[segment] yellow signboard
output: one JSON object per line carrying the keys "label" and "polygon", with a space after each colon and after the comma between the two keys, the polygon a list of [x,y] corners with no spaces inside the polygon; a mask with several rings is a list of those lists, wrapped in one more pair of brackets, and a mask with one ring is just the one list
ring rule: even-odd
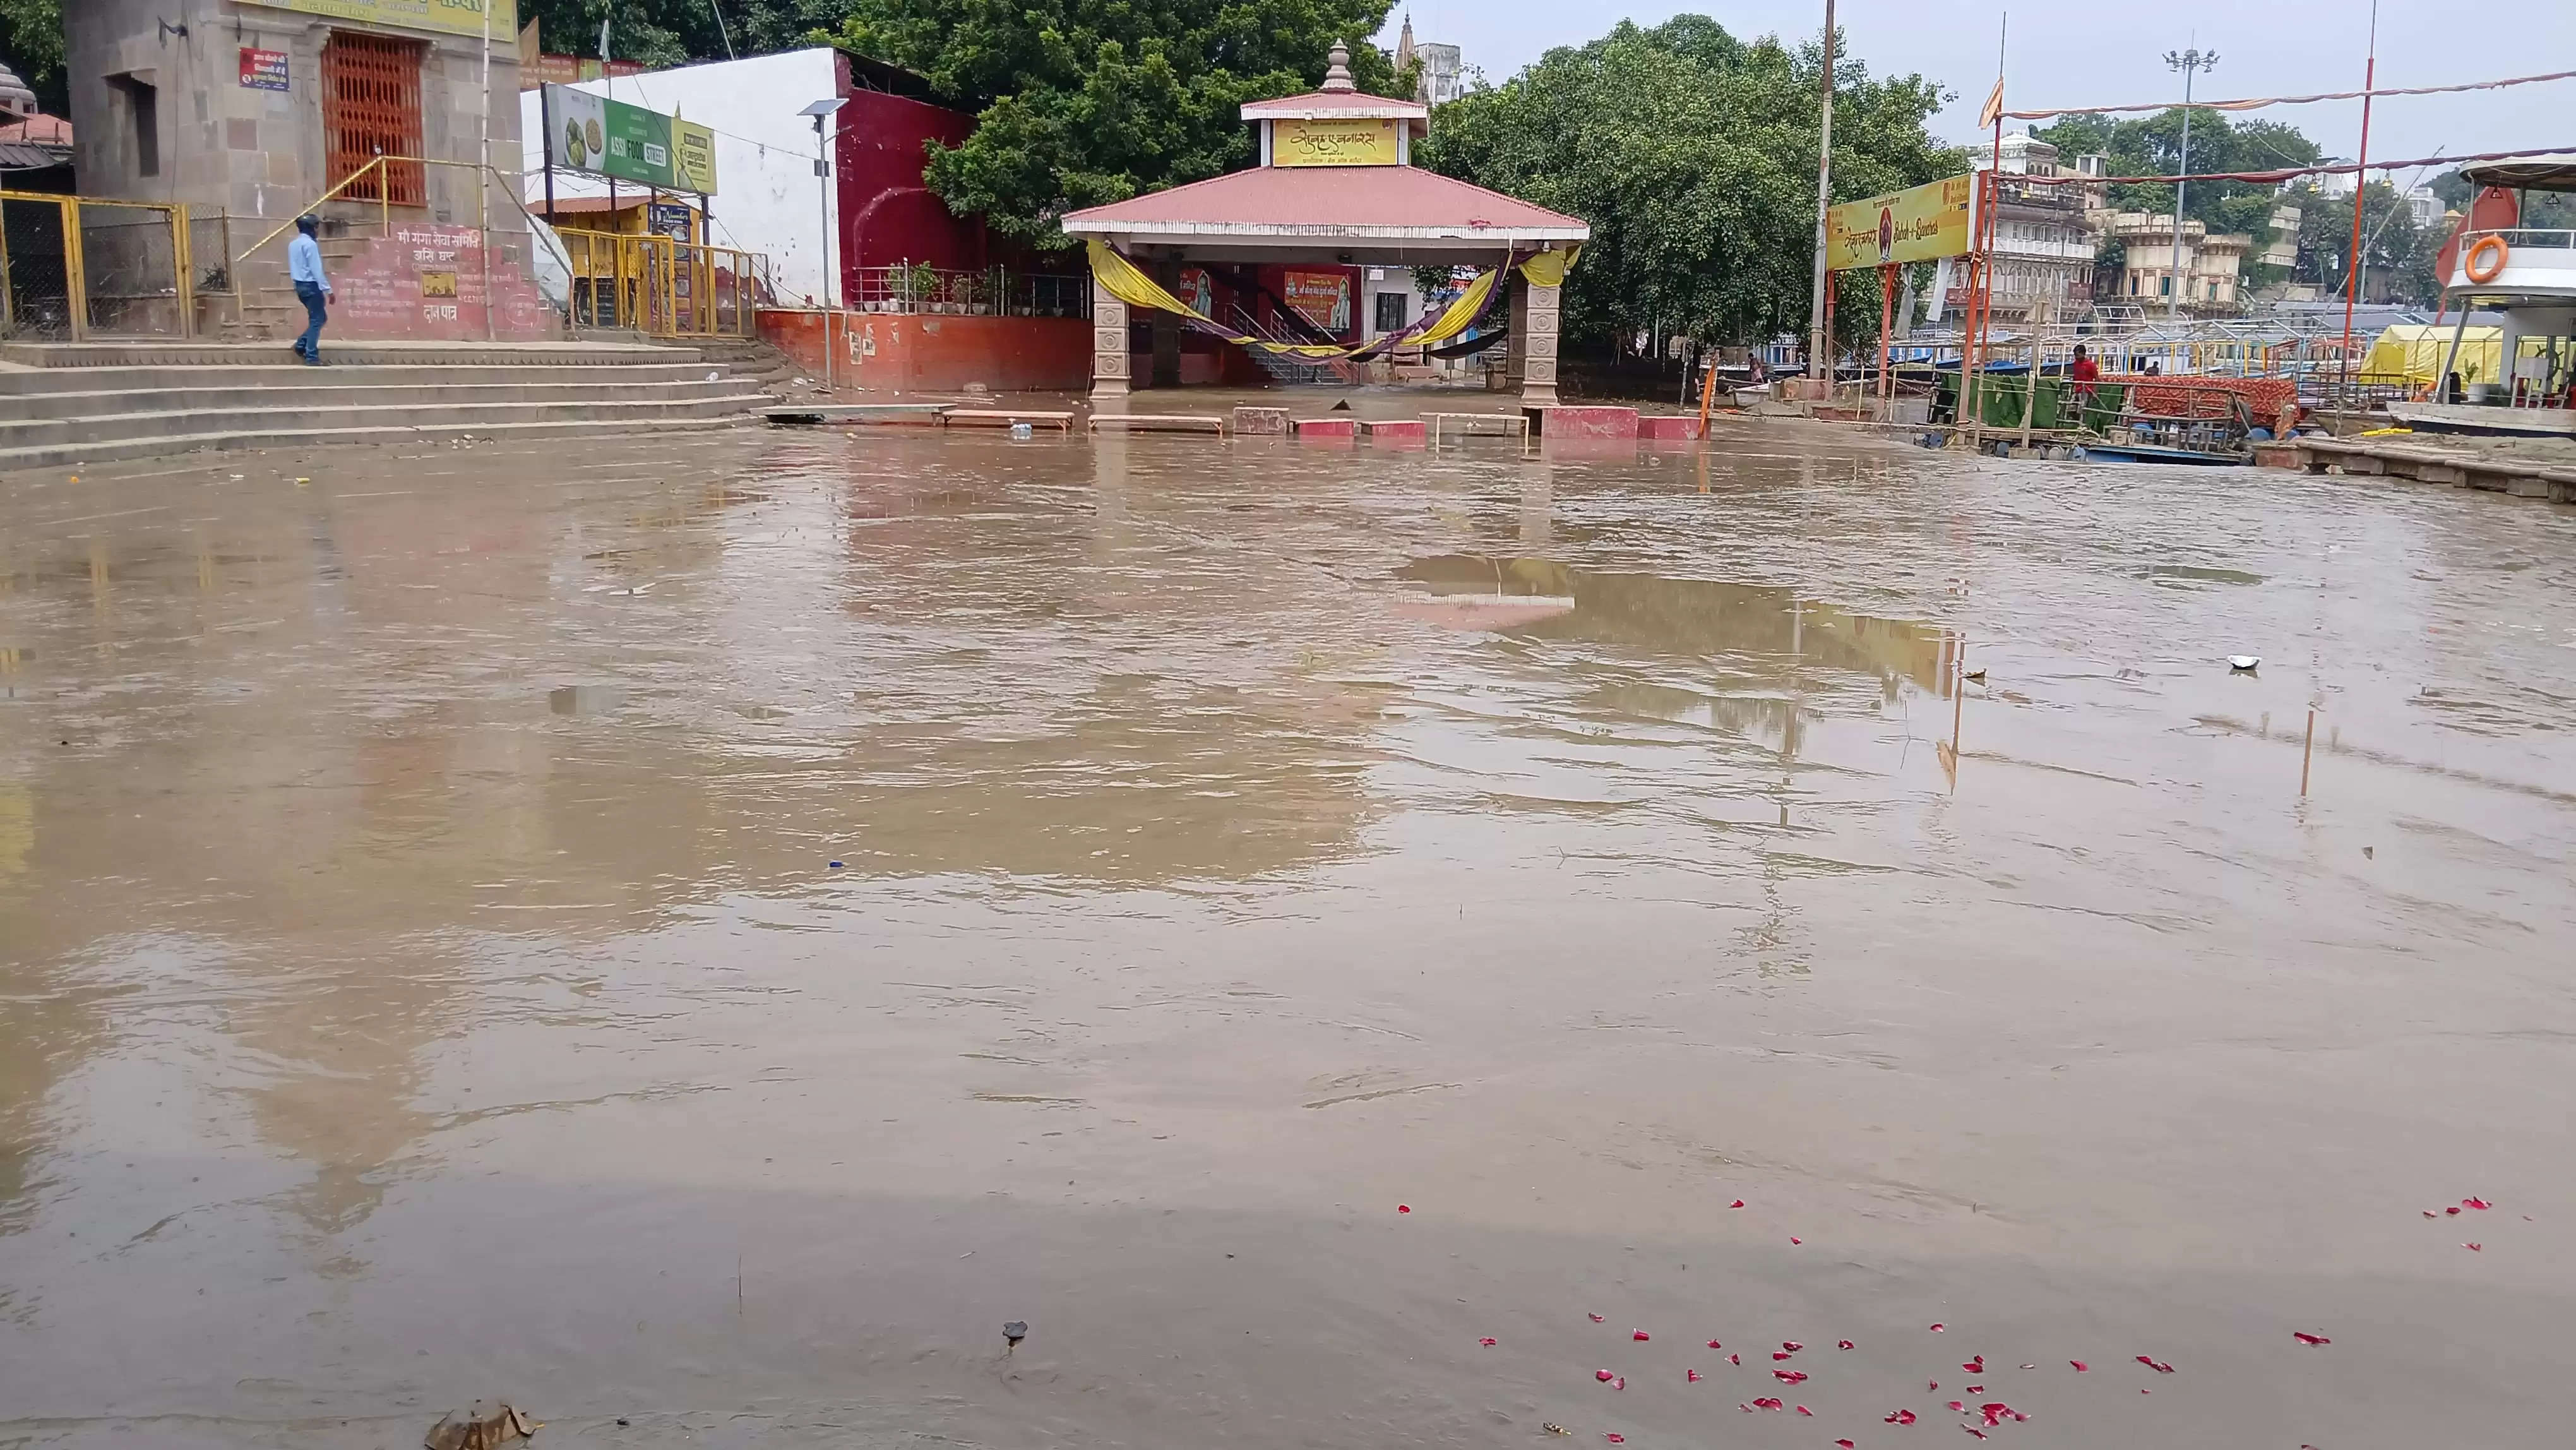
{"label": "yellow signboard", "polygon": [[674,189],[711,195],[717,192],[714,133],[711,128],[674,117],[671,123],[672,156],[671,161],[675,184]]}
{"label": "yellow signboard", "polygon": [[506,45],[514,55],[518,46],[517,0],[243,0],[248,3],[341,20],[414,30],[480,37],[485,30],[484,4],[492,6],[489,27],[496,46]]}
{"label": "yellow signboard", "polygon": [[1388,118],[1340,120],[1284,119],[1272,122],[1272,164],[1284,167],[1340,166],[1392,166],[1400,163],[1399,141],[1401,121]]}
{"label": "yellow signboard", "polygon": [[1959,176],[1885,195],[1834,206],[1827,213],[1827,266],[1834,271],[1963,255],[1970,250],[1970,212],[1973,177]]}

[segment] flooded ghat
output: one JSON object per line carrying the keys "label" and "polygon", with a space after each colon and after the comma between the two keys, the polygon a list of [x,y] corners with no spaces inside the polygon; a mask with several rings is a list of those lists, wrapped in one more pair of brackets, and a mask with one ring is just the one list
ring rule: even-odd
{"label": "flooded ghat", "polygon": [[548,1422],[537,1445],[1510,1445],[1897,1445],[1962,1429],[2036,1447],[2539,1445],[2563,1440],[2576,1276],[2570,925],[2576,925],[2576,517],[2489,497],[2269,473],[2007,464],[1748,423],[1699,450],[1525,459],[1499,439],[1436,455],[1201,440],[729,433],[569,455],[539,446],[218,456],[0,479],[0,1445],[411,1446],[444,1410],[502,1397]]}

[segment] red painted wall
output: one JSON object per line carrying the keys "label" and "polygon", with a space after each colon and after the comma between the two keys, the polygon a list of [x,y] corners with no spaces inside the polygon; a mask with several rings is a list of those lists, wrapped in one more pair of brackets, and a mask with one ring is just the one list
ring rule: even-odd
{"label": "red painted wall", "polygon": [[976,127],[974,117],[931,104],[853,85],[846,56],[839,59],[843,106],[834,119],[839,196],[837,245],[847,288],[856,269],[924,262],[943,269],[978,270],[993,262],[991,242],[980,218],[957,218],[925,185],[926,143],[934,139],[946,147],[963,143]]}
{"label": "red painted wall", "polygon": [[[837,385],[883,392],[958,392],[972,381],[999,392],[1078,391],[1090,385],[1091,329],[1088,319],[845,313],[831,315],[830,335],[837,354],[834,370]],[[760,333],[818,378],[824,366],[824,311],[780,309],[759,312]]]}
{"label": "red painted wall", "polygon": [[[396,225],[391,235],[369,238],[355,255],[330,267],[335,290],[325,334],[325,350],[335,338],[484,340],[486,307],[480,234],[471,226],[407,221]],[[563,335],[558,315],[544,303],[532,280],[516,264],[496,255],[492,261],[493,337],[500,340],[545,339]],[[300,316],[291,325],[300,333]]]}

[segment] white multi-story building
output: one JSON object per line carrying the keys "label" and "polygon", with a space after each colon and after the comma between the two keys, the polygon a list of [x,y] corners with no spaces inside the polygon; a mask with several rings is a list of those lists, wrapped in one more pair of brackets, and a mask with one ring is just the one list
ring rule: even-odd
{"label": "white multi-story building", "polygon": [[[2041,322],[2071,320],[2090,310],[2098,233],[2087,215],[2087,203],[2100,188],[2092,185],[2041,185],[2013,178],[2056,178],[2068,174],[2101,175],[2101,157],[2079,157],[2074,168],[2061,167],[2059,149],[2024,132],[2001,138],[2001,176],[1994,190],[1998,208],[1994,221],[1994,271],[1990,307],[1999,320]],[[1973,149],[1978,170],[1987,170],[1995,160],[1991,147]]]}

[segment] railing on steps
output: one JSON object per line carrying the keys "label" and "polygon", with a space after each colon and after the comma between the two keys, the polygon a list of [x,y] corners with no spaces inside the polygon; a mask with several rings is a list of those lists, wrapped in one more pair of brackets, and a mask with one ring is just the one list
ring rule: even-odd
{"label": "railing on steps", "polygon": [[[220,210],[195,216],[182,204],[0,190],[0,337],[25,340],[82,342],[97,338],[194,338],[200,325],[198,299],[229,294],[238,310],[239,295],[229,263],[230,217]],[[200,269],[197,257],[211,255],[212,267]]]}

